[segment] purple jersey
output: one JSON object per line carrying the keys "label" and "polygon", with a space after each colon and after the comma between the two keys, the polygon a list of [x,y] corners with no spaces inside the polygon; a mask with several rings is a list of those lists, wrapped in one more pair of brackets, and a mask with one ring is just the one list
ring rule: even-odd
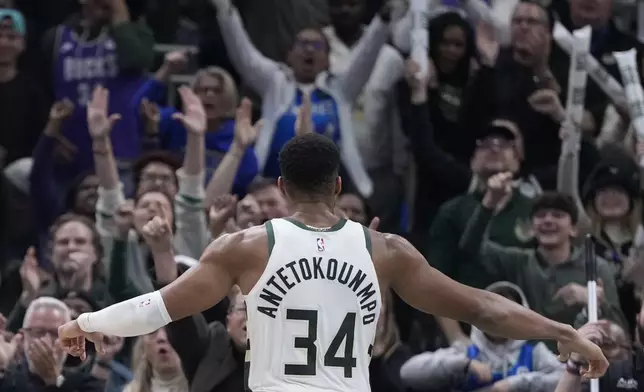
{"label": "purple jersey", "polygon": [[72,29],[66,26],[60,26],[57,32],[57,52],[54,67],[53,81],[56,100],[68,98],[75,104],[75,111],[64,124],[63,135],[78,147],[76,170],[84,170],[93,166],[91,140],[87,127],[86,108],[94,87],[99,84],[110,90],[109,113],[119,113],[121,118],[112,131],[111,135],[115,156],[121,160],[131,160],[140,154],[140,134],[137,128],[138,109],[132,107],[131,99],[144,80],[143,75],[124,75],[119,72],[115,42],[105,31],[92,41],[85,41]]}

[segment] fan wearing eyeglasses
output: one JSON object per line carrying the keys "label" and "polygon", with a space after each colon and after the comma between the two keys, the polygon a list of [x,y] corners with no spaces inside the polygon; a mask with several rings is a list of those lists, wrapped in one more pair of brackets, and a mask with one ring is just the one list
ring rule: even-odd
{"label": "fan wearing eyeglasses", "polygon": [[39,297],[30,303],[23,322],[23,327],[18,334],[18,338],[11,341],[16,344],[17,356],[16,362],[5,370],[4,376],[0,376],[0,391],[4,392],[33,391],[54,389],[60,391],[103,392],[105,386],[103,382],[84,372],[68,372],[64,367],[67,355],[61,348],[57,341],[57,333],[58,327],[71,320],[71,310],[61,301],[52,297]]}

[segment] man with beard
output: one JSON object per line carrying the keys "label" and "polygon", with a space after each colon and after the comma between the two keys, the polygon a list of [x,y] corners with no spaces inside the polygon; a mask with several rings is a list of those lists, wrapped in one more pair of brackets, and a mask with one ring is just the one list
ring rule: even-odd
{"label": "man with beard", "polygon": [[107,305],[110,301],[100,262],[102,255],[102,248],[99,241],[99,237],[92,221],[87,218],[72,214],[65,214],[59,218],[52,227],[51,244],[51,262],[54,269],[53,277],[47,277],[39,269],[34,248],[28,250],[20,270],[22,293],[8,318],[8,329],[14,332],[18,330],[28,307],[31,301],[42,295],[55,296],[61,291],[74,290],[87,293],[102,306]]}
{"label": "man with beard", "polygon": [[5,377],[0,378],[0,391],[5,392],[57,390],[64,391],[102,392],[105,384],[88,374],[80,372],[67,372],[63,369],[67,355],[62,349],[57,340],[57,328],[71,319],[69,308],[60,300],[50,297],[40,297],[32,302],[27,310],[23,324],[22,335],[18,340],[22,340],[24,355],[15,365],[6,369]]}
{"label": "man with beard", "polygon": [[[532,309],[541,314],[566,324],[573,325],[587,305],[588,296],[586,287],[585,266],[582,253],[572,242],[577,233],[576,226],[578,215],[575,205],[571,197],[553,192],[546,192],[535,201],[530,214],[531,230],[534,234],[535,246],[530,249],[520,249],[502,246],[485,239],[486,231],[489,224],[512,190],[511,173],[499,173],[488,180],[487,190],[480,205],[470,219],[459,244],[464,260],[481,265],[486,272],[495,276],[499,280],[505,280],[517,284],[524,292]],[[624,316],[620,308],[614,276],[610,267],[603,259],[598,258],[597,262],[599,311],[602,317],[615,322],[622,327],[626,325]]]}

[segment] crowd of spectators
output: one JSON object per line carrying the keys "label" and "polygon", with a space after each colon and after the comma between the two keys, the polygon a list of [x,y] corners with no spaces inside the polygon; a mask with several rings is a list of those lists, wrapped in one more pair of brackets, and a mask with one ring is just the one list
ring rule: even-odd
{"label": "crowd of spectators", "polygon": [[[601,345],[612,366],[600,381],[601,391],[644,391],[644,218],[642,173],[644,141],[631,124],[630,109],[608,97],[592,79],[588,79],[582,123],[571,125],[566,114],[570,56],[552,38],[556,20],[570,31],[589,25],[592,29],[590,53],[609,74],[622,81],[613,53],[636,48],[640,73],[644,77],[644,44],[636,38],[635,0],[429,0],[427,73],[409,55],[408,0],[0,0],[0,392],[18,391],[111,392],[244,392],[245,306],[243,293],[236,291],[204,313],[172,323],[150,335],[135,338],[105,337],[103,353],[92,351],[84,361],[65,355],[56,340],[58,327],[70,319],[169,284],[197,262],[207,245],[217,237],[289,215],[289,206],[277,186],[279,149],[293,136],[314,131],[333,139],[341,147],[343,187],[336,206],[338,216],[407,237],[437,270],[462,283],[493,291],[552,319],[574,326]],[[580,357],[559,364],[554,343],[504,340],[453,320],[419,314],[392,293],[385,293],[370,368],[372,391],[576,392],[590,388],[579,376]],[[590,235],[597,257],[599,323],[588,323],[585,259],[580,243]],[[154,216],[168,220],[173,228],[172,243],[150,242],[140,230]],[[474,2],[489,8],[497,26],[472,11]]]}

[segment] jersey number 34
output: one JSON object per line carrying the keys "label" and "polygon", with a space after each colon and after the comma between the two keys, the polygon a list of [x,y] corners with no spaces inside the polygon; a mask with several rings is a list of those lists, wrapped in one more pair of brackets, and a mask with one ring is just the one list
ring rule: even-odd
{"label": "jersey number 34", "polygon": [[[314,310],[291,309],[287,309],[285,317],[289,320],[307,321],[308,325],[308,333],[306,337],[294,337],[294,347],[300,349],[305,349],[307,356],[306,364],[285,364],[284,369],[285,375],[312,376],[316,376],[316,368],[317,348],[315,344],[317,339],[318,319],[318,311]],[[356,313],[349,312],[345,317],[335,336],[331,342],[324,356],[324,366],[333,367],[339,367],[344,369],[344,378],[352,378],[352,371],[357,365],[357,360],[353,356],[353,348],[354,344]],[[338,351],[344,339],[346,339],[343,356],[338,356]]]}

